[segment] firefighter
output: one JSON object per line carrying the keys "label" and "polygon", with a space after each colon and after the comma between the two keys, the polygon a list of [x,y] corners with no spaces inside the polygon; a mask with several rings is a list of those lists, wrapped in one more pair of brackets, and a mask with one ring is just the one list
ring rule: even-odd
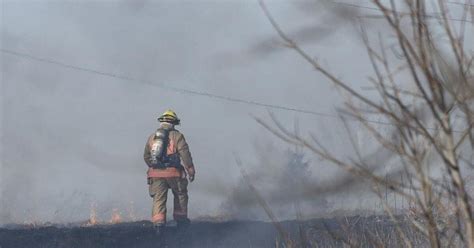
{"label": "firefighter", "polygon": [[188,145],[183,135],[174,127],[180,124],[180,120],[175,112],[171,110],[167,110],[157,119],[160,123],[159,129],[149,137],[144,150],[144,159],[148,167],[147,176],[149,188],[149,194],[153,198],[152,221],[156,230],[157,234],[162,234],[166,221],[166,206],[168,189],[171,189],[174,197],[174,202],[173,217],[177,224],[178,229],[182,229],[190,224],[187,214],[188,200],[188,193],[187,191],[188,181],[193,182],[195,175],[195,171]]}

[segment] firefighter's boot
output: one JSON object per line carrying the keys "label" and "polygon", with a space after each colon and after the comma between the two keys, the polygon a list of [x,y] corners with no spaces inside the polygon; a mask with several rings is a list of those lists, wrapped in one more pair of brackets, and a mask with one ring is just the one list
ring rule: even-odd
{"label": "firefighter's boot", "polygon": [[177,227],[178,231],[185,231],[189,228],[190,224],[190,220],[186,218],[186,219],[181,220],[177,221]]}
{"label": "firefighter's boot", "polygon": [[163,224],[156,224],[154,225],[155,233],[158,236],[163,236],[165,229],[165,225]]}

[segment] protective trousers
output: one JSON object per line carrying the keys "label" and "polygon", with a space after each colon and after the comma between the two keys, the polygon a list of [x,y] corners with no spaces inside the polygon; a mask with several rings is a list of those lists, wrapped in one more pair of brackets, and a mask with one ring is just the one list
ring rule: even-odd
{"label": "protective trousers", "polygon": [[174,196],[174,206],[173,217],[177,222],[184,221],[188,221],[187,215],[188,195],[187,188],[188,182],[187,178],[175,177],[169,178],[149,178],[149,194],[153,199],[152,218],[152,222],[156,225],[164,225],[166,222],[166,214],[167,210],[166,206],[168,189],[171,189]]}

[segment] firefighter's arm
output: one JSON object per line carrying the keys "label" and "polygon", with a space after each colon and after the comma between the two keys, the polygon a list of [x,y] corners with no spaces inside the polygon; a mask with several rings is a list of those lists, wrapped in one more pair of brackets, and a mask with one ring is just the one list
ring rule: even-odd
{"label": "firefighter's arm", "polygon": [[185,168],[190,178],[191,182],[193,178],[194,179],[195,174],[195,170],[191,154],[189,150],[189,147],[183,135],[182,134],[178,136],[177,145],[177,150],[180,156],[181,162],[182,164]]}

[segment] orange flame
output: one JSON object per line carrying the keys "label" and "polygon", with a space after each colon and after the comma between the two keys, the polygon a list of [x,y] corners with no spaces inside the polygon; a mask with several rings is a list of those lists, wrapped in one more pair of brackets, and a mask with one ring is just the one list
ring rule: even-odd
{"label": "orange flame", "polygon": [[97,207],[95,203],[92,203],[91,206],[90,211],[90,215],[89,220],[87,224],[88,225],[96,225],[98,222],[97,214],[96,210],[96,206]]}
{"label": "orange flame", "polygon": [[112,214],[110,222],[112,224],[116,224],[121,222],[121,215],[118,209],[116,208],[115,207],[112,211]]}

